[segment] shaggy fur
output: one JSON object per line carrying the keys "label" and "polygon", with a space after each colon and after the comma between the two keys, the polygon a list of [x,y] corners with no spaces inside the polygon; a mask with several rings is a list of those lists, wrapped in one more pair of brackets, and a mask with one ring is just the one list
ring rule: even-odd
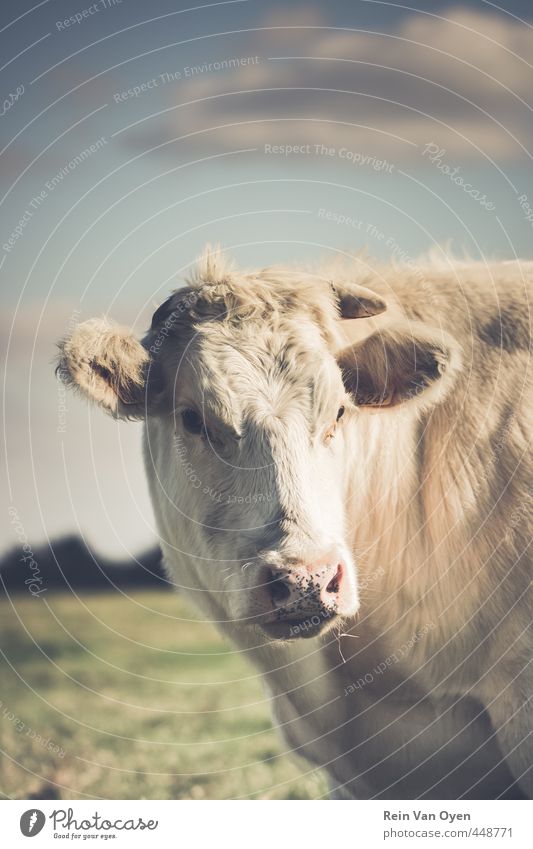
{"label": "shaggy fur", "polygon": [[[84,392],[114,415],[146,415],[145,462],[166,565],[175,583],[243,649],[263,673],[279,728],[291,749],[327,771],[335,795],[345,798],[480,798],[532,796],[531,537],[533,526],[531,330],[532,267],[518,263],[426,263],[411,269],[358,257],[314,271],[272,268],[241,273],[218,252],[207,252],[188,282],[158,309],[142,346],[118,330],[85,323],[62,345],[60,370]],[[279,569],[314,560],[346,564],[337,618],[318,623],[301,621],[292,641],[268,639],[261,626],[266,604],[265,564]],[[194,435],[183,425],[191,408],[202,416]]]}
{"label": "shaggy fur", "polygon": [[150,361],[149,355],[143,346],[133,338],[129,329],[120,327],[102,319],[92,319],[78,326],[72,335],[59,342],[60,354],[56,372],[66,384],[78,389],[84,396],[97,403],[116,418],[125,417],[135,417],[143,398],[147,367]]}

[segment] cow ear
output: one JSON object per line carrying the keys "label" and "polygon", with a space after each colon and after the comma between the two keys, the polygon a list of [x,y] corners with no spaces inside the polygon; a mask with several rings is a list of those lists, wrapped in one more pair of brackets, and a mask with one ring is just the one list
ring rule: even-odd
{"label": "cow ear", "polygon": [[352,319],[369,317],[380,314],[387,309],[387,304],[382,298],[371,290],[358,284],[352,283],[331,283],[332,287],[336,295],[338,301],[340,317],[344,319]]}
{"label": "cow ear", "polygon": [[77,389],[87,398],[98,405],[115,418],[141,418],[153,410],[162,393],[158,370],[149,353],[127,328],[123,328],[104,319],[92,319],[78,325],[70,335],[58,343],[59,353],[56,373],[64,383]]}
{"label": "cow ear", "polygon": [[406,402],[426,407],[442,400],[461,368],[461,353],[457,342],[446,332],[421,325],[399,328],[388,328],[374,333],[363,340],[342,350],[337,357],[343,376],[346,388],[357,406],[389,409]]}

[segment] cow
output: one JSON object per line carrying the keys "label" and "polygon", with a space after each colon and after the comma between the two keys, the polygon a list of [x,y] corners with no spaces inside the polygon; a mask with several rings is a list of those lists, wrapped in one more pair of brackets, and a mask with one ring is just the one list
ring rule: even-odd
{"label": "cow", "polygon": [[386,799],[533,798],[533,668],[531,664],[531,537],[533,525],[531,326],[533,263],[435,260],[404,264],[376,261],[362,254],[303,268],[295,266],[240,270],[221,249],[208,248],[183,285],[159,306],[142,341],[106,318],[84,321],[59,343],[59,372],[65,381],[116,418],[144,420],[144,459],[166,570],[176,586],[252,660],[265,682],[275,722],[289,749],[326,773],[333,799]]}

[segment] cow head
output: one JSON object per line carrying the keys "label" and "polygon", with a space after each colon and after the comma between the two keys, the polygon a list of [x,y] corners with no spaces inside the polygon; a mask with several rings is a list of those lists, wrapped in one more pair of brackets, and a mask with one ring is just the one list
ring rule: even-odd
{"label": "cow head", "polygon": [[145,418],[145,461],[166,564],[176,581],[220,624],[253,629],[274,639],[315,635],[358,610],[356,567],[350,542],[358,505],[347,507],[349,478],[358,472],[352,437],[367,407],[384,415],[405,404],[421,409],[441,396],[444,376],[453,370],[456,353],[451,339],[422,325],[376,331],[362,342],[342,349],[339,333],[340,320],[374,316],[387,306],[380,296],[356,283],[335,281],[296,272],[268,270],[248,274],[238,273],[218,254],[207,254],[186,287],[177,291],[156,310],[147,336],[140,343],[126,330],[96,319],[82,324],[60,346],[59,374],[117,418]]}

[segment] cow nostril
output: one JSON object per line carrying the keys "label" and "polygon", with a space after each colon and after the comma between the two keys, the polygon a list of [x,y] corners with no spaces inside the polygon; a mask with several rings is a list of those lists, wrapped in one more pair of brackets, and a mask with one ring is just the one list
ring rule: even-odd
{"label": "cow nostril", "polygon": [[280,605],[290,597],[290,589],[282,577],[272,572],[268,584],[272,600],[274,604]]}
{"label": "cow nostril", "polygon": [[340,589],[340,584],[342,576],[342,567],[339,563],[335,576],[331,579],[326,588],[326,592],[334,594],[338,593]]}

